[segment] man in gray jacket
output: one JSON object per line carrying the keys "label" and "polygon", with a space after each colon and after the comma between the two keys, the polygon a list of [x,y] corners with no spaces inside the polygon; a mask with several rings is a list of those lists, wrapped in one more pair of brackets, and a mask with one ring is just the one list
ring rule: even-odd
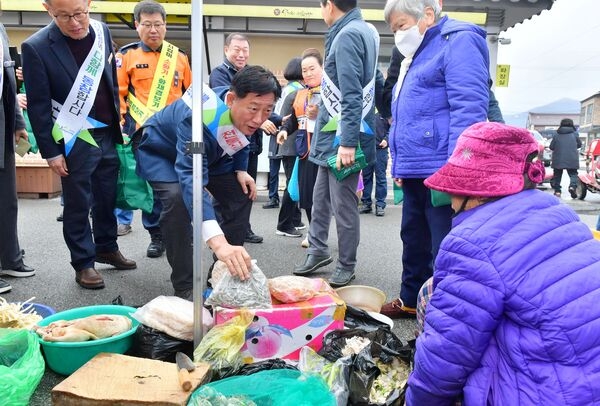
{"label": "man in gray jacket", "polygon": [[[2,69],[0,73],[0,88],[2,104],[0,111],[0,128],[4,132],[0,137],[0,210],[0,234],[2,238],[0,245],[0,274],[16,277],[27,277],[35,275],[35,270],[23,264],[23,258],[17,235],[17,222],[18,204],[16,188],[15,146],[21,138],[27,141],[28,135],[25,129],[25,122],[16,103],[16,83],[14,65],[9,53],[8,38],[4,27],[0,22],[0,61],[2,61]],[[0,278],[0,294],[12,290],[11,284]]]}
{"label": "man in gray jacket", "polygon": [[319,166],[313,197],[312,220],[310,224],[308,254],[304,264],[295,268],[294,274],[307,275],[333,261],[327,241],[332,215],[336,220],[339,255],[335,271],[329,281],[333,287],[344,286],[354,279],[355,274],[357,248],[360,240],[360,226],[357,190],[359,171],[354,172],[339,181],[328,165],[328,159],[335,156],[337,170],[355,165],[355,155],[360,147],[364,153],[367,164],[375,160],[374,115],[375,76],[379,37],[374,27],[364,22],[356,0],[320,0],[322,16],[329,28],[325,38],[325,57],[320,105],[309,159]]}

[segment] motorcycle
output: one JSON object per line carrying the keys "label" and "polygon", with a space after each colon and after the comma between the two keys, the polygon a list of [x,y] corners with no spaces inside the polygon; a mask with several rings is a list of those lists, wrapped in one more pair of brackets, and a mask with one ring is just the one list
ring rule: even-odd
{"label": "motorcycle", "polygon": [[596,193],[600,192],[600,140],[594,140],[590,145],[585,154],[586,160],[586,172],[578,175],[578,183],[576,189],[577,199],[584,200],[588,191],[592,193]]}

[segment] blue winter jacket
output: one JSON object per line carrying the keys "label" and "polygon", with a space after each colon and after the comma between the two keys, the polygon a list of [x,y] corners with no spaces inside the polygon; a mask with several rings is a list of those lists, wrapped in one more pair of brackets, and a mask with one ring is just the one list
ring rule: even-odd
{"label": "blue winter jacket", "polygon": [[593,239],[591,231],[570,208],[549,194],[536,190],[528,190],[466,211],[455,217],[452,230],[442,243],[436,261],[434,275],[434,291],[426,310],[424,332],[418,337],[414,371],[408,380],[407,405],[453,405],[453,399],[463,394],[465,406],[500,405],[560,405],[600,405],[600,242]]}
{"label": "blue winter jacket", "polygon": [[[325,55],[324,70],[332,81],[339,89],[342,95],[341,104],[341,120],[339,124],[341,131],[341,136],[337,139],[335,131],[320,131],[329,120],[330,116],[321,100],[314,135],[311,141],[311,150],[309,159],[316,164],[322,166],[327,166],[327,159],[336,154],[339,146],[356,147],[360,144],[368,163],[374,162],[375,153],[374,120],[375,103],[364,119],[374,133],[369,135],[360,131],[360,127],[363,101],[363,89],[374,77],[378,51],[377,40],[373,32],[363,20],[360,9],[356,8],[349,11],[330,27],[325,39]],[[383,79],[379,71],[379,87],[383,86]],[[322,93],[322,98],[327,96]]]}
{"label": "blue winter jacket", "polygon": [[472,24],[457,21],[444,17],[437,24],[426,31],[421,45],[416,53],[404,79],[398,98],[392,101],[392,113],[393,121],[389,136],[392,161],[392,177],[397,178],[424,178],[432,174],[445,164],[454,149],[458,136],[469,126],[477,122],[486,121],[489,99],[489,61],[485,30]]}

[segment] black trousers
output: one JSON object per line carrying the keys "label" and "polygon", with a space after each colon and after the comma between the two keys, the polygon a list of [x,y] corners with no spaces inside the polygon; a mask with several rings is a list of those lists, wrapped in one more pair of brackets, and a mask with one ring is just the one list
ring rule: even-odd
{"label": "black trousers", "polygon": [[277,229],[283,231],[288,231],[301,223],[301,213],[297,202],[294,202],[291,198],[288,192],[287,187],[289,183],[296,158],[295,156],[284,156],[282,159],[286,180],[286,188],[284,191],[281,203],[281,207],[279,212]]}

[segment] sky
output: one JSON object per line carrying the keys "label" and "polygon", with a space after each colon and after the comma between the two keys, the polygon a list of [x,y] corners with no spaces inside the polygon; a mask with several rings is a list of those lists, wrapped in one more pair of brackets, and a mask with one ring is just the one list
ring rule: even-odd
{"label": "sky", "polygon": [[551,9],[501,33],[500,37],[511,38],[511,45],[498,45],[498,56],[497,63],[510,65],[509,87],[505,88],[496,87],[496,95],[505,114],[526,112],[536,107],[542,106],[563,98],[568,98],[580,101],[600,91],[600,0],[556,0]]}

